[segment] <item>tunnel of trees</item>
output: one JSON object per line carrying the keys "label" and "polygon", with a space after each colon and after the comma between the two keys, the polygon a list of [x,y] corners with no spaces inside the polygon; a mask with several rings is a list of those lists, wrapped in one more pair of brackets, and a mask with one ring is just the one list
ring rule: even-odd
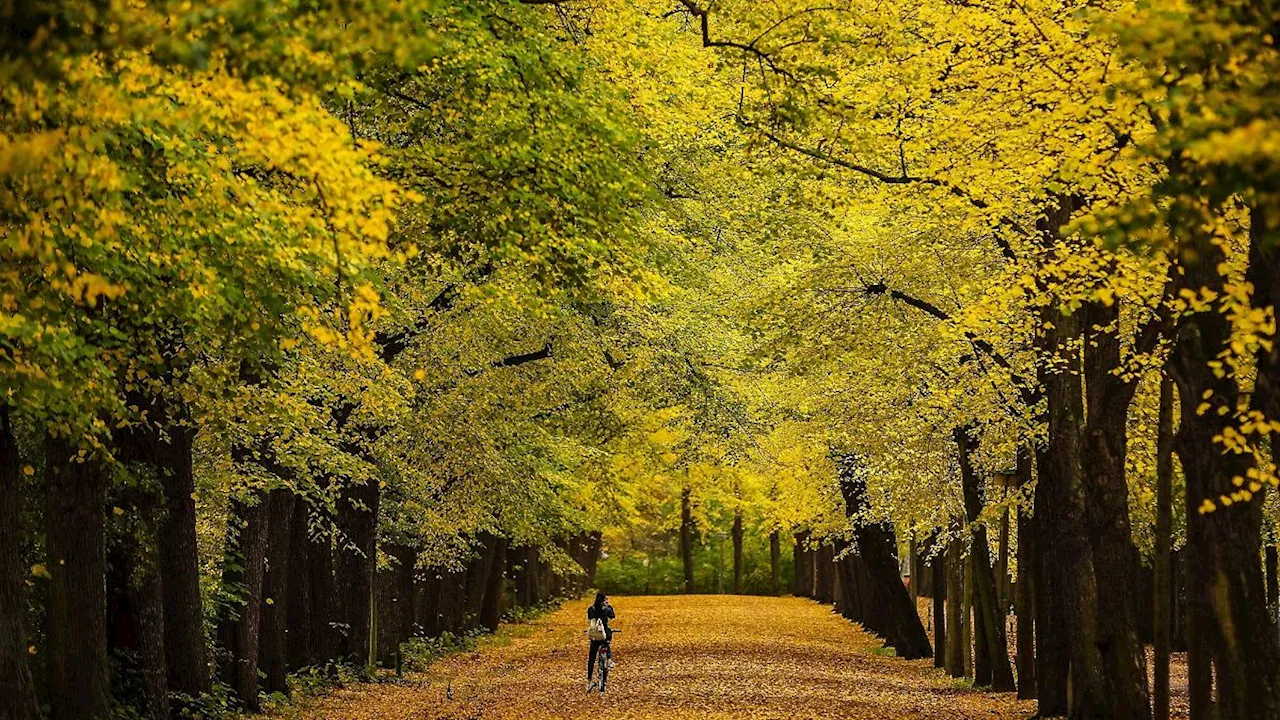
{"label": "tunnel of trees", "polygon": [[905,2],[567,0],[371,3],[7,3],[0,75],[0,720],[215,717],[289,694],[295,672],[372,676],[403,665],[415,642],[463,637],[595,586],[630,592],[790,593],[828,604],[909,659],[923,658],[982,687],[1037,699],[1040,718],[1168,718],[1171,652],[1185,653],[1192,720],[1280,719],[1277,462],[1280,380],[1275,308],[1280,285],[1280,9],[1261,0]]}

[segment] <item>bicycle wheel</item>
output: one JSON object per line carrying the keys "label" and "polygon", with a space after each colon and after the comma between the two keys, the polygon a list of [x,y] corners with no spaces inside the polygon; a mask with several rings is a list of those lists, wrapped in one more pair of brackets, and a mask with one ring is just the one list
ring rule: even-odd
{"label": "bicycle wheel", "polygon": [[597,658],[597,677],[599,684],[599,689],[601,693],[605,692],[609,664],[608,659],[608,645],[600,649]]}

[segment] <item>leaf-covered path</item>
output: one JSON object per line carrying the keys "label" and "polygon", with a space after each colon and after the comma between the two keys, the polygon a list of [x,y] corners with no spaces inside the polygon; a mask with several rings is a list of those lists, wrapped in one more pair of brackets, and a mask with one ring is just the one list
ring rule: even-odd
{"label": "leaf-covered path", "polygon": [[444,659],[409,684],[354,687],[334,694],[306,714],[311,720],[430,720],[437,719],[538,720],[545,718],[727,719],[732,718],[984,719],[1025,718],[1034,713],[1034,703],[1019,702],[1011,695],[997,695],[959,688],[927,661],[906,662],[879,651],[879,642],[824,607],[805,599],[732,596],[613,597],[622,633],[615,637],[616,666],[607,696],[584,694],[585,602],[576,602],[529,625],[512,628],[479,650]]}

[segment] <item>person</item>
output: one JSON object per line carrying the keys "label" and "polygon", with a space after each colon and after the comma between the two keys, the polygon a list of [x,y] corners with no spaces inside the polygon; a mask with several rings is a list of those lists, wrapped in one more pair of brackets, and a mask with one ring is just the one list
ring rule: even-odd
{"label": "person", "polygon": [[587,612],[588,621],[600,619],[604,627],[605,638],[601,640],[591,640],[587,663],[587,692],[590,692],[593,686],[593,674],[598,653],[609,644],[613,632],[608,622],[616,617],[615,611],[608,602],[605,593],[597,592],[594,603],[588,607]]}

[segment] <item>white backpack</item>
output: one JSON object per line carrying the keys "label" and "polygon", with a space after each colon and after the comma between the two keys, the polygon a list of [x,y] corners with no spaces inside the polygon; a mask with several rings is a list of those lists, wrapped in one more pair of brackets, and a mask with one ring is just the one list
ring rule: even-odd
{"label": "white backpack", "polygon": [[602,641],[606,639],[606,635],[604,621],[602,618],[590,618],[588,621],[587,636],[592,641]]}

